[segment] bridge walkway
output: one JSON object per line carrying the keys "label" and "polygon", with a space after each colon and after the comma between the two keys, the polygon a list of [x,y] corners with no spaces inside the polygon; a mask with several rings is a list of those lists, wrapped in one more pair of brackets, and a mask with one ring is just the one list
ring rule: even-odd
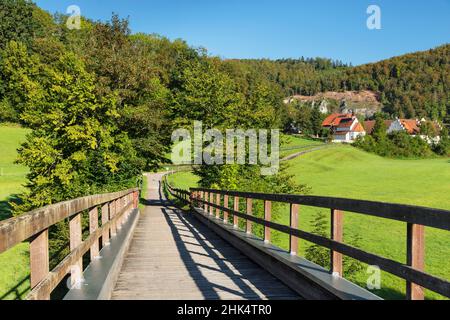
{"label": "bridge walkway", "polygon": [[273,276],[250,260],[236,249],[223,240],[208,228],[191,215],[185,214],[179,209],[172,207],[161,192],[161,182],[162,174],[150,174],[148,178],[147,202],[134,233],[131,244],[124,261],[112,295],[112,299],[126,300],[131,299],[193,300],[210,299],[262,300],[271,299],[301,299],[298,295]]}

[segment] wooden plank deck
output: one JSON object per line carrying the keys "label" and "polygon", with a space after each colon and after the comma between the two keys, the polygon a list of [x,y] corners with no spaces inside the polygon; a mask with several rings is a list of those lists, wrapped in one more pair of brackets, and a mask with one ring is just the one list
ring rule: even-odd
{"label": "wooden plank deck", "polygon": [[297,295],[277,279],[255,264],[233,247],[227,243],[189,214],[184,214],[175,208],[171,207],[164,201],[159,189],[161,174],[151,174],[149,178],[148,203],[139,221],[128,253],[126,257],[111,299],[121,300],[136,299],[160,300],[243,299],[249,300],[272,299],[300,299]]}

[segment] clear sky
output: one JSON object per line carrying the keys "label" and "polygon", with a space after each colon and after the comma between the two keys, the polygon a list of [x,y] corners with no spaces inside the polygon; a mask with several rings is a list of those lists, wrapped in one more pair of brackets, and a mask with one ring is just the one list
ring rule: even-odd
{"label": "clear sky", "polygon": [[[158,33],[171,39],[182,38],[195,47],[206,47],[211,54],[226,58],[269,58],[328,57],[356,65],[380,60],[394,56],[416,51],[429,49],[450,42],[450,0],[308,0],[114,0],[34,0],[40,7],[51,12],[66,12],[68,5],[78,5],[83,16],[96,20],[109,20],[113,12],[130,19],[132,32]],[[381,8],[381,30],[369,30],[365,24],[369,16],[366,12],[368,6],[374,4]]]}

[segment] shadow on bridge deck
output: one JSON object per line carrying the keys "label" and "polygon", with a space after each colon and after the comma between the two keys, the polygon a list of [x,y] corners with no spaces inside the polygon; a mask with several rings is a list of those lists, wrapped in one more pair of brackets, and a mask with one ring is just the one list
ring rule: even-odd
{"label": "shadow on bridge deck", "polygon": [[300,299],[297,295],[277,279],[258,266],[192,216],[171,206],[161,193],[160,184],[161,175],[151,175],[148,192],[149,198],[145,203],[146,206],[138,224],[128,253],[126,257],[112,296],[113,299],[254,299]]}

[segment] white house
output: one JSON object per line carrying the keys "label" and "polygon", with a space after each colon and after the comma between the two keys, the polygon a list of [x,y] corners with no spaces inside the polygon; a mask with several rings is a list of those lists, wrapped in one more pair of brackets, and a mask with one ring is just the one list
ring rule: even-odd
{"label": "white house", "polygon": [[[418,136],[420,137],[428,143],[431,144],[439,143],[440,139],[440,133],[442,128],[438,122],[434,121],[428,121],[424,119],[420,120],[414,119],[397,119],[395,120],[385,120],[386,125],[388,134],[395,132],[402,131],[406,132],[413,137]],[[427,123],[431,125],[435,132],[434,136],[423,135],[421,127]],[[372,134],[373,129],[375,125],[375,121],[365,121],[364,126],[368,134]]]}
{"label": "white house", "polygon": [[339,143],[353,143],[358,137],[367,135],[364,128],[355,116],[350,114],[332,114],[323,121],[322,127],[331,129],[332,135],[332,142]]}

